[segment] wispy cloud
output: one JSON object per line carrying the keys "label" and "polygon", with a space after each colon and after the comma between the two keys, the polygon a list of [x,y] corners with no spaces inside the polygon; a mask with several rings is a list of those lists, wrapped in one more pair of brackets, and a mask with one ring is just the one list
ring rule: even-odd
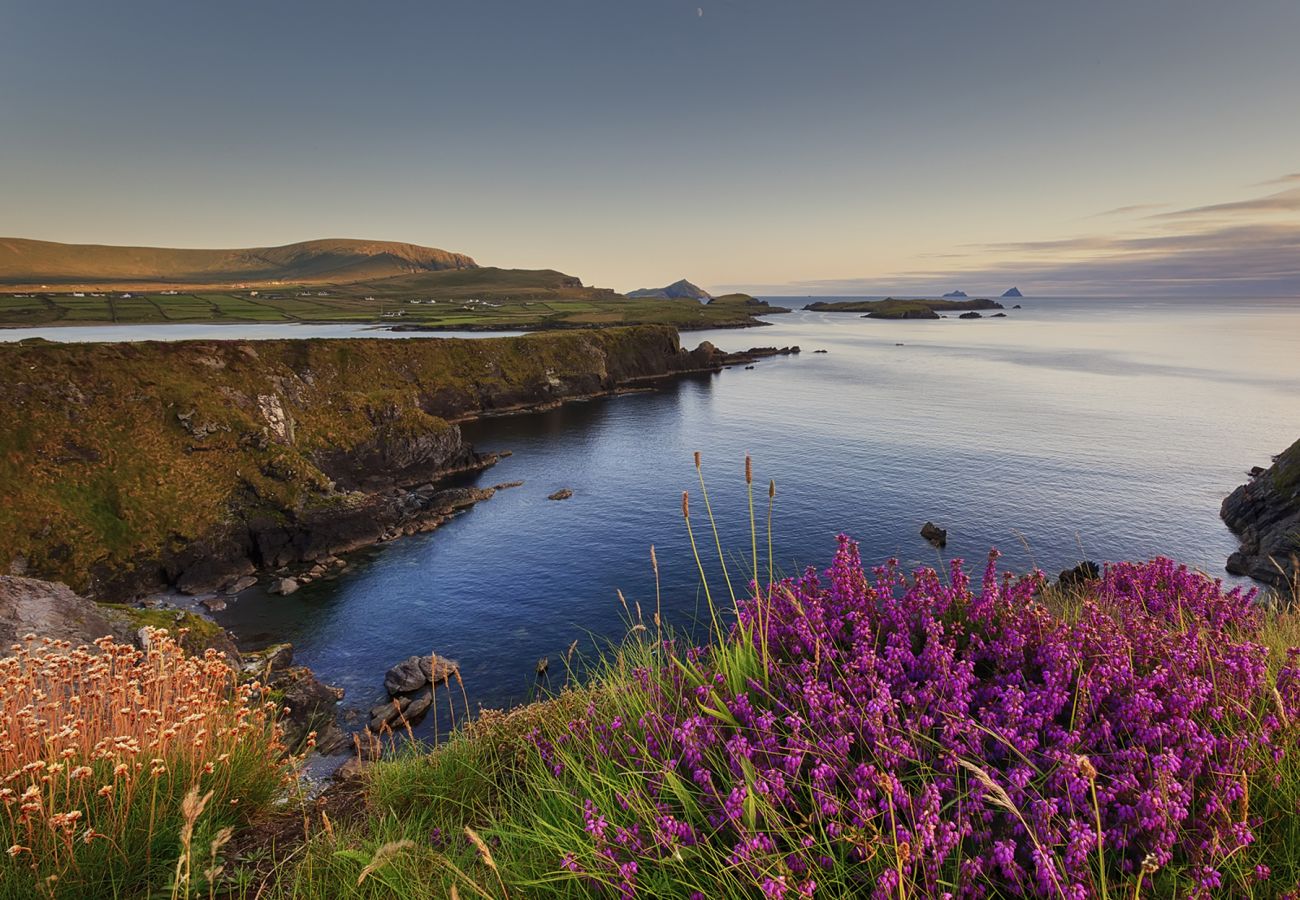
{"label": "wispy cloud", "polygon": [[1087,218],[1098,218],[1129,215],[1153,210],[1162,209],[1170,204],[1164,203],[1145,203],[1118,207],[1093,214]]}
{"label": "wispy cloud", "polygon": [[1257,183],[1255,186],[1266,187],[1300,182],[1300,173],[1292,173],[1262,182]]}
{"label": "wispy cloud", "polygon": [[[1126,233],[1097,234],[1054,240],[1007,242],[968,246],[964,260],[929,257],[934,268],[901,272],[891,276],[802,281],[791,284],[764,286],[760,292],[823,295],[935,294],[957,284],[969,292],[997,293],[1014,284],[1039,295],[1117,295],[1255,297],[1300,297],[1300,215],[1299,187],[1241,201],[1193,207],[1142,219],[1143,225]],[[1275,182],[1300,181],[1300,172]]]}
{"label": "wispy cloud", "polygon": [[1300,211],[1300,187],[1274,193],[1260,198],[1195,207],[1158,214],[1149,217],[1158,219],[1187,218],[1201,216],[1213,216],[1232,215],[1267,212],[1283,212]]}

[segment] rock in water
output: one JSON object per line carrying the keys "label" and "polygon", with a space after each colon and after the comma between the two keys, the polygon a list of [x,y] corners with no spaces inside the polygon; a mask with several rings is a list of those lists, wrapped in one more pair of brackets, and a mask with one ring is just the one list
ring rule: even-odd
{"label": "rock in water", "polygon": [[565,488],[555,492],[548,496],[547,500],[558,501],[565,500],[571,498],[573,495],[573,490]]}
{"label": "rock in water", "polygon": [[962,313],[962,314],[957,317],[960,319],[979,319],[983,317],[980,312],[973,311]]}
{"label": "rock in water", "polygon": [[420,689],[429,683],[428,671],[421,664],[423,658],[418,656],[411,656],[389,669],[385,676],[384,683],[385,689],[392,697]]}
{"label": "rock in water", "polygon": [[1058,578],[1058,586],[1063,587],[1072,587],[1082,585],[1089,581],[1098,580],[1101,576],[1101,571],[1097,563],[1090,561],[1084,561],[1070,569],[1061,571]]}
{"label": "rock in water", "polygon": [[942,548],[946,546],[946,540],[947,534],[946,529],[940,528],[928,520],[922,527],[920,531],[921,536],[937,548]]}
{"label": "rock in water", "polygon": [[270,589],[270,593],[283,595],[287,596],[297,591],[300,586],[298,581],[292,578],[282,578]]}
{"label": "rock in water", "polygon": [[1021,298],[1024,296],[1017,287],[1012,287],[1002,294],[1001,296],[1005,298]]}

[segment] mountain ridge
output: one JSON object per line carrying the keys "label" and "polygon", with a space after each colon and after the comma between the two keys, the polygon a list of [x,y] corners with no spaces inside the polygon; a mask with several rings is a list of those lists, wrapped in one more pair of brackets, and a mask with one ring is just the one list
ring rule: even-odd
{"label": "mountain ridge", "polygon": [[318,239],[268,247],[204,249],[64,243],[0,236],[0,284],[12,286],[43,285],[75,286],[96,285],[271,283],[349,282],[427,271],[475,268],[479,265],[466,254],[401,242],[337,238]]}

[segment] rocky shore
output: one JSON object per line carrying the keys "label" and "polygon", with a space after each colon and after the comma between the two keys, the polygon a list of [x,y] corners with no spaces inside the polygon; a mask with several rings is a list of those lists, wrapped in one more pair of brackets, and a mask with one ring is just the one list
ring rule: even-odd
{"label": "rocky shore", "polygon": [[1251,471],[1251,481],[1237,488],[1222,502],[1221,515],[1226,524],[1241,540],[1241,547],[1229,557],[1225,568],[1231,573],[1250,577],[1283,590],[1294,589],[1300,578],[1300,439],[1275,458],[1268,469],[1257,467]]}
{"label": "rocky shore", "polygon": [[0,417],[19,424],[0,438],[0,481],[8,508],[0,520],[0,571],[65,582],[88,597],[121,600],[172,587],[189,593],[231,588],[254,573],[315,567],[330,557],[402,534],[430,530],[451,515],[491,496],[493,490],[454,486],[450,479],[491,466],[497,457],[480,453],[463,440],[458,423],[481,416],[548,408],[568,401],[649,388],[663,379],[708,372],[799,348],[757,348],[742,354],[723,353],[707,341],[687,351],[671,326],[641,326],[481,340],[318,340],[92,344],[21,344],[0,346]]}

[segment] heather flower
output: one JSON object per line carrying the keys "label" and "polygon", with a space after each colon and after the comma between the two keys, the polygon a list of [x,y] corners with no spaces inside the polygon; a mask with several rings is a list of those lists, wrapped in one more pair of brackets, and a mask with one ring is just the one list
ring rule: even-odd
{"label": "heather flower", "polygon": [[1109,871],[1148,879],[1169,865],[1189,873],[1201,893],[1224,890],[1224,864],[1254,842],[1256,824],[1248,817],[1247,783],[1294,745],[1300,705],[1300,654],[1293,653],[1275,679],[1270,673],[1254,597],[1164,559],[1111,565],[1069,617],[1054,615],[1044,603],[1041,572],[1017,578],[998,572],[993,552],[978,586],[957,560],[944,578],[929,568],[905,575],[894,561],[865,572],[854,543],[842,535],[832,567],[751,590],[721,647],[655,646],[661,669],[639,668],[633,683],[642,694],[635,714],[592,707],[568,729],[593,744],[534,735],[541,764],[558,779],[608,761],[639,776],[640,795],[587,796],[570,781],[588,844],[563,858],[562,867],[630,896],[638,876],[688,846],[707,841],[732,878],[746,879],[764,898],[863,895],[1090,897],[1103,851]]}

